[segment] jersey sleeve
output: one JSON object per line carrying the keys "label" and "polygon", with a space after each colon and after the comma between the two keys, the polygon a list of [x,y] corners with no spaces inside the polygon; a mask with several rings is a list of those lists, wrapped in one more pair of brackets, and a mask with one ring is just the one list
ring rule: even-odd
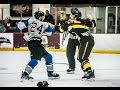
{"label": "jersey sleeve", "polygon": [[28,20],[24,20],[19,22],[18,23],[16,26],[17,29],[21,30],[27,28],[29,23],[31,22],[31,19],[26,19]]}
{"label": "jersey sleeve", "polygon": [[51,24],[47,23],[45,23],[45,32],[46,32],[48,36],[51,36],[54,32],[55,34],[55,29]]}
{"label": "jersey sleeve", "polygon": [[94,19],[90,20],[91,19],[81,19],[81,23],[91,28],[92,28],[96,27],[96,23]]}

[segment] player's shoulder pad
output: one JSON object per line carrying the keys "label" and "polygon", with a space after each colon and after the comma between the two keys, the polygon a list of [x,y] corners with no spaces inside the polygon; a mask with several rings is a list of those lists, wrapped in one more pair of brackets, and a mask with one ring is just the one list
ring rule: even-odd
{"label": "player's shoulder pad", "polygon": [[28,21],[29,25],[30,24],[36,21],[36,19],[34,18],[29,18]]}

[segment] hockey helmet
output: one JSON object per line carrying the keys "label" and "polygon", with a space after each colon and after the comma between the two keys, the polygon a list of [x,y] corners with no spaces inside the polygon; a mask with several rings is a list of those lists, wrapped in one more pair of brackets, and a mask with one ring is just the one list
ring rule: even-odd
{"label": "hockey helmet", "polygon": [[80,17],[81,17],[81,12],[76,8],[72,8],[71,11],[72,15],[76,15]]}
{"label": "hockey helmet", "polygon": [[40,11],[36,11],[34,14],[34,17],[37,19],[39,19],[39,17],[44,16],[44,12]]}

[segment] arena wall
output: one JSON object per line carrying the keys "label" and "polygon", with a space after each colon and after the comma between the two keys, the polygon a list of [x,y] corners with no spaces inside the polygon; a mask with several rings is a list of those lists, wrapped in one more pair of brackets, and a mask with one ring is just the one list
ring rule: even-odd
{"label": "arena wall", "polygon": [[[95,44],[92,52],[97,53],[120,53],[120,34],[93,34],[95,42]],[[63,45],[60,45],[61,50],[62,49],[65,49],[67,45],[69,35],[66,39],[66,40]],[[62,33],[60,36],[60,41],[62,37]]]}
{"label": "arena wall", "polygon": [[[95,42],[95,45],[92,51],[94,53],[115,53],[120,54],[120,35],[118,34],[93,34]],[[1,43],[0,47],[0,51],[24,51],[28,50],[27,46],[27,42],[25,41],[23,37],[23,33],[0,33],[0,37],[4,37],[9,39],[11,43],[7,44],[3,43]],[[67,41],[68,43],[69,34],[65,41],[63,45],[61,45],[62,35],[63,35],[62,33],[58,34],[60,33],[56,33],[53,35],[48,37],[47,36],[48,40],[47,50],[54,52],[64,52],[66,51]]]}

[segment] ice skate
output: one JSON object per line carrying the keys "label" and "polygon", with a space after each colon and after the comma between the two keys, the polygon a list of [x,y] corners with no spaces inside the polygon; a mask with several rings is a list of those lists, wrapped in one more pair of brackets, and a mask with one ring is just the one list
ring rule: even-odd
{"label": "ice skate", "polygon": [[94,70],[91,72],[89,72],[85,74],[82,78],[82,80],[94,80],[95,78]]}
{"label": "ice skate", "polygon": [[75,72],[74,73],[75,69],[69,69],[71,68],[67,69],[67,74],[74,74]]}
{"label": "ice skate", "polygon": [[48,79],[59,79],[60,78],[59,74],[55,73],[50,73],[52,74],[48,74]]}
{"label": "ice skate", "polygon": [[22,70],[21,81],[21,82],[28,81],[33,81],[33,77],[29,76],[30,75],[25,75],[25,74]]}

